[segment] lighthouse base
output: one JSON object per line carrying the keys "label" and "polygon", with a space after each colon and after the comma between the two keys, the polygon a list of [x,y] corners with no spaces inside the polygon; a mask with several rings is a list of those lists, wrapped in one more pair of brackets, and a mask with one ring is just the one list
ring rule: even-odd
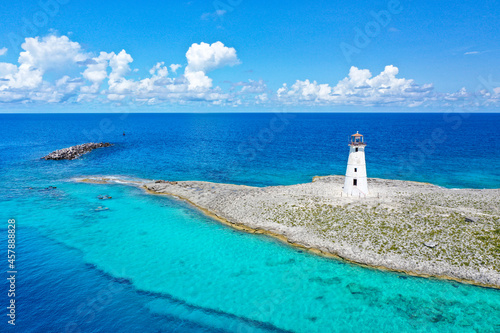
{"label": "lighthouse base", "polygon": [[367,180],[365,177],[361,178],[357,178],[346,176],[344,184],[343,191],[346,195],[356,197],[364,197],[368,196],[369,192],[368,191]]}

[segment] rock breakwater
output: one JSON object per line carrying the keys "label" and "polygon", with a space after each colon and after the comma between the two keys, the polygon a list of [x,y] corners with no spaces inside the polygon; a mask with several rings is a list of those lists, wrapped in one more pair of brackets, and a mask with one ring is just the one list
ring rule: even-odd
{"label": "rock breakwater", "polygon": [[100,148],[114,146],[110,143],[100,143],[87,143],[66,148],[54,151],[47,155],[41,158],[47,160],[73,160],[78,158],[83,155],[88,153],[95,149]]}

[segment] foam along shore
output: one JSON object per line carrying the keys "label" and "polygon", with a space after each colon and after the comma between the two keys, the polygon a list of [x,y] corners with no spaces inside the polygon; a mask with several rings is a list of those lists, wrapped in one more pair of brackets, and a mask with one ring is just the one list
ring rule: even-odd
{"label": "foam along shore", "polygon": [[[287,186],[257,187],[196,181],[167,182],[163,181],[149,182],[132,181],[126,184],[144,187],[149,193],[171,195],[187,201],[209,215],[235,227],[250,232],[267,233],[293,245],[307,248],[317,253],[336,256],[362,265],[404,272],[412,275],[440,277],[483,286],[500,288],[500,189],[448,189],[429,184],[407,181],[376,179],[367,179],[371,193],[367,198],[346,197],[342,192],[344,176],[317,177],[310,183]],[[114,183],[113,178],[80,179],[80,181],[103,183]]]}

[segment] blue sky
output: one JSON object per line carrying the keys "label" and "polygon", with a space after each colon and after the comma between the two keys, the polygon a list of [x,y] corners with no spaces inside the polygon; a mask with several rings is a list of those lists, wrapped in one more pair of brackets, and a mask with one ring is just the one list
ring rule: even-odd
{"label": "blue sky", "polygon": [[500,10],[496,1],[342,1],[291,1],[283,2],[232,0],[167,2],[46,0],[27,2],[1,3],[0,66],[0,113],[21,109],[35,112],[53,109],[97,110],[117,106],[132,105],[146,111],[173,111],[187,109],[218,111],[261,111],[277,109],[332,111],[437,111],[449,107],[495,111],[500,103]]}

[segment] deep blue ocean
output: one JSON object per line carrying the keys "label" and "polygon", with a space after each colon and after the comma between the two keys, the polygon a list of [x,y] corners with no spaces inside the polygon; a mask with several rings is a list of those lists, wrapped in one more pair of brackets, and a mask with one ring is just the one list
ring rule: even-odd
{"label": "deep blue ocean", "polygon": [[[390,332],[427,331],[500,332],[500,290],[477,287],[444,280],[418,278],[362,267],[337,260],[323,258],[288,246],[266,236],[247,234],[222,225],[176,199],[149,195],[140,189],[123,185],[99,185],[73,182],[74,177],[103,176],[174,180],[198,180],[260,186],[293,184],[310,181],[316,175],[343,175],[346,169],[349,136],[357,131],[365,136],[368,177],[411,180],[431,183],[450,188],[500,188],[500,114],[389,114],[357,113],[313,114],[115,114],[0,114],[0,198],[2,270],[0,331],[37,332]],[[16,219],[16,327],[7,324],[7,219]],[[83,143],[100,141],[115,143],[113,147],[97,150],[74,161],[46,161],[39,158],[55,150]],[[113,200],[99,200],[98,195],[111,195]]]}

